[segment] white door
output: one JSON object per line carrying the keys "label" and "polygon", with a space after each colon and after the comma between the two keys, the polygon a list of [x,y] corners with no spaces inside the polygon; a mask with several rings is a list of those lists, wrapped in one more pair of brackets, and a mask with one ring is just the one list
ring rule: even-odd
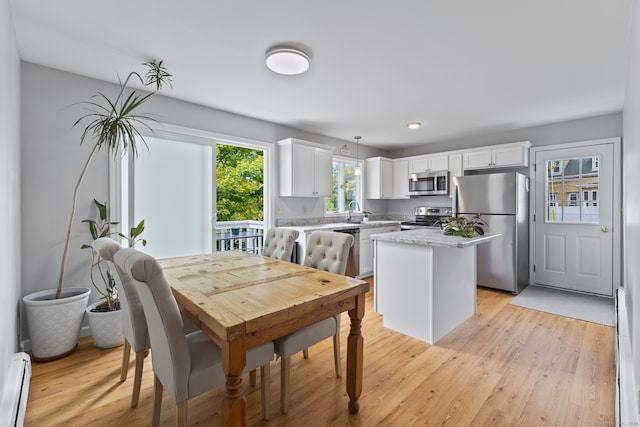
{"label": "white door", "polygon": [[614,251],[613,245],[614,217],[613,213],[614,199],[614,149],[612,143],[537,150],[534,154],[535,170],[535,252],[534,283],[609,296],[613,296],[613,277]]}

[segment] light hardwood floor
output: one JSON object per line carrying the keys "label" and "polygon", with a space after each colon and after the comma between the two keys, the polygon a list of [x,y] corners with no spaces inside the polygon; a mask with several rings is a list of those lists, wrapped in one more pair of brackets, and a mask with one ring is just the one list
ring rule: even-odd
{"label": "light hardwood floor", "polygon": [[[362,328],[365,341],[363,391],[358,415],[348,415],[344,378],[335,378],[332,356],[332,341],[328,340],[310,348],[310,359],[304,360],[301,354],[292,358],[290,411],[285,416],[279,411],[280,364],[273,362],[271,372],[271,421],[260,420],[260,387],[250,387],[246,379],[248,425],[281,426],[401,426],[419,425],[485,426],[578,426],[615,425],[615,329],[510,305],[511,294],[479,288],[477,314],[434,345],[429,345],[382,327],[382,318],[372,310],[372,292],[367,295],[367,309]],[[25,426],[147,426],[150,420],[153,376],[150,357],[146,359],[139,407],[129,408],[133,371],[133,356],[128,379],[123,383],[118,382],[122,347],[106,350],[95,349],[90,339],[84,338],[75,353],[65,359],[44,364],[34,363]],[[218,388],[189,402],[189,426],[220,425],[220,401],[223,389]],[[165,392],[160,425],[175,426],[175,404]],[[343,368],[349,324],[348,317],[344,315],[342,324]]]}

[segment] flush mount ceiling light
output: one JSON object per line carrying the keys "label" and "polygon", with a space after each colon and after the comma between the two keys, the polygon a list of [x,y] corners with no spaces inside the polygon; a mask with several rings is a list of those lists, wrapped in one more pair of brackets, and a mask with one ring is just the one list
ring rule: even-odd
{"label": "flush mount ceiling light", "polygon": [[266,57],[266,64],[269,69],[276,73],[284,75],[295,75],[304,73],[310,68],[310,58],[306,53],[298,49],[287,47],[274,47],[267,52]]}
{"label": "flush mount ceiling light", "polygon": [[421,123],[419,122],[411,122],[413,123],[408,123],[407,126],[410,129],[418,129],[421,125]]}

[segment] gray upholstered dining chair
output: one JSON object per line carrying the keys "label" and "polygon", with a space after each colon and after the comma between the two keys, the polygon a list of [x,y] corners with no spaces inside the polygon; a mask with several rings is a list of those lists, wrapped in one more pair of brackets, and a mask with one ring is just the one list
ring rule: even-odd
{"label": "gray upholstered dining chair", "polygon": [[[288,409],[290,374],[290,359],[293,354],[304,351],[304,358],[308,357],[308,347],[333,336],[335,373],[337,378],[341,378],[340,323],[341,314],[315,323],[274,341],[276,353],[282,358],[281,375],[281,413],[287,413]],[[338,274],[344,274],[350,249],[353,245],[354,237],[348,234],[326,231],[314,231],[309,235],[305,257],[303,265]]]}
{"label": "gray upholstered dining chair", "polygon": [[[135,353],[136,358],[133,389],[131,401],[131,407],[136,407],[139,400],[144,361],[150,347],[146,323],[137,291],[131,287],[124,287],[118,274],[115,274],[118,296],[121,306],[123,334],[125,338],[120,378],[121,383],[126,380],[128,372],[131,348]],[[106,260],[112,263],[114,255],[122,248],[120,244],[108,237],[103,237],[95,240],[92,244],[93,250]]]}
{"label": "gray upholstered dining chair", "polygon": [[269,228],[265,234],[262,255],[267,256],[281,260],[287,261],[291,260],[291,258],[295,242],[299,235],[297,230],[281,227]]}
{"label": "gray upholstered dining chair", "polygon": [[[149,332],[154,376],[154,390],[152,414],[152,426],[159,426],[162,395],[164,388],[170,393],[177,405],[177,426],[186,426],[188,401],[226,382],[222,366],[221,349],[201,330],[184,335],[181,313],[160,265],[153,257],[131,248],[126,248],[116,252],[113,259],[123,284],[137,288]],[[270,342],[247,350],[245,372],[260,367],[261,371],[262,403],[262,415],[265,420],[269,418],[269,403],[270,364],[274,354],[274,343]]]}
{"label": "gray upholstered dining chair", "polygon": [[[149,354],[150,344],[147,326],[140,299],[136,288],[123,283],[117,271],[114,275],[116,286],[121,307],[123,335],[125,339],[120,377],[121,382],[125,381],[128,373],[131,349],[135,352],[135,364],[134,379],[131,403],[132,408],[138,405],[144,365],[144,358]],[[92,242],[92,248],[98,255],[109,263],[113,263],[113,256],[121,249],[121,245],[109,237],[101,237]],[[183,318],[184,334],[198,330],[197,326],[187,319]]]}

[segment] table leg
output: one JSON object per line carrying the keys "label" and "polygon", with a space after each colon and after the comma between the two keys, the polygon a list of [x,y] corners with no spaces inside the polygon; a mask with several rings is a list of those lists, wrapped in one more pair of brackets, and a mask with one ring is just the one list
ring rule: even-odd
{"label": "table leg", "polygon": [[359,409],[359,404],[358,399],[362,391],[363,367],[363,346],[364,342],[361,332],[361,325],[365,310],[365,295],[363,294],[356,297],[356,304],[354,308],[348,312],[351,320],[351,329],[348,337],[347,360],[347,368],[346,389],[350,399],[348,406],[350,414],[356,414]]}
{"label": "table leg", "polygon": [[246,343],[242,340],[237,340],[226,344],[222,347],[222,366],[226,377],[225,392],[221,404],[222,426],[246,426],[246,402],[242,387],[242,373],[246,364]]}

